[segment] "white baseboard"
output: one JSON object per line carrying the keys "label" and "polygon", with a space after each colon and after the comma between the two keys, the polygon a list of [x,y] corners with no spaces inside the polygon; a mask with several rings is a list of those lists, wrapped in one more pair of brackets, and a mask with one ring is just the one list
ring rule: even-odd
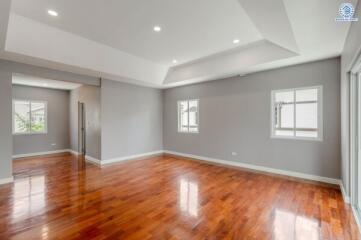
{"label": "white baseboard", "polygon": [[[146,153],[128,156],[124,157],[116,158],[109,159],[101,161],[101,160],[94,158],[88,155],[85,156],[85,160],[89,162],[93,163],[99,166],[104,166],[110,164],[116,163],[129,160],[137,159],[145,157],[149,157],[153,155],[162,154],[164,150],[160,150],[158,151],[150,152]],[[29,157],[45,155],[60,153],[68,152],[73,154],[75,155],[79,155],[80,153],[71,149],[65,149],[61,150],[57,150],[53,151],[41,152],[25,154],[21,154],[12,156],[14,161],[22,158]]]}
{"label": "white baseboard", "polygon": [[356,208],[353,206],[351,206],[352,212],[355,220],[360,232],[361,232],[361,224],[359,214],[357,212]]}
{"label": "white baseboard", "polygon": [[346,193],[346,191],[343,184],[341,180],[340,181],[339,183],[341,191],[344,201],[344,202],[349,204],[351,202],[350,199],[350,195],[349,197]]}
{"label": "white baseboard", "polygon": [[11,183],[15,180],[13,179],[15,178],[12,177],[8,178],[0,179],[0,185],[4,184]]}
{"label": "white baseboard", "polygon": [[80,153],[71,149],[68,149],[68,153],[69,152],[75,155],[80,155]]}
{"label": "white baseboard", "polygon": [[297,172],[292,171],[266,167],[262,166],[249,164],[238,162],[218,159],[201,156],[170,151],[165,150],[164,153],[167,153],[173,155],[185,157],[192,159],[195,159],[210,162],[226,165],[233,166],[250,169],[265,172],[271,173],[288,176],[305,179],[310,180],[332,184],[339,185],[340,181],[341,180],[337,179],[308,174]]}
{"label": "white baseboard", "polygon": [[115,158],[104,160],[101,161],[101,166],[105,166],[104,165],[116,163],[124,161],[132,160],[141,158],[150,157],[156,155],[162,154],[165,152],[162,150],[158,150],[160,151],[156,151],[139,154],[123,157]]}
{"label": "white baseboard", "polygon": [[[239,162],[224,160],[189,154],[172,151],[164,150],[150,152],[123,157],[115,158],[104,160],[100,160],[87,155],[85,157],[86,161],[93,163],[99,166],[104,166],[110,164],[131,160],[149,157],[160,154],[165,153],[173,155],[215,163],[220,164],[250,169],[265,172],[294,177],[304,179],[322,182],[338,185],[340,186],[341,192],[345,203],[350,203],[350,197],[347,195],[341,180],[337,179],[308,174],[286,170],[284,170],[256,165],[248,164]],[[35,156],[45,155],[58,153],[69,152],[73,154],[78,155],[79,153],[70,149],[60,150],[34,153],[26,154],[22,154],[13,156],[13,159]],[[0,179],[0,184],[8,183],[13,181],[13,177],[8,179]]]}
{"label": "white baseboard", "polygon": [[97,159],[87,155],[85,155],[85,160],[91,163],[93,163],[98,166],[101,166],[101,160]]}
{"label": "white baseboard", "polygon": [[64,149],[60,150],[56,150],[52,151],[40,152],[24,154],[14,155],[12,156],[13,160],[19,159],[21,158],[37,156],[53,154],[60,153],[71,152],[72,150],[67,149]]}

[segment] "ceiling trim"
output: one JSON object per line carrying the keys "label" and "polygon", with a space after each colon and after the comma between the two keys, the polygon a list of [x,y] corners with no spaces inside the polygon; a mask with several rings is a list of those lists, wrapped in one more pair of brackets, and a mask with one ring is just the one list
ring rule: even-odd
{"label": "ceiling trim", "polygon": [[263,40],[253,45],[248,46],[248,48],[241,48],[234,51],[227,52],[195,63],[190,65],[186,65],[182,67],[171,69],[168,74],[163,84],[165,85],[174,84],[178,82],[196,82],[210,80],[216,78],[221,78],[228,75],[244,74],[250,67],[267,62],[293,57],[297,55],[297,54],[267,40]]}
{"label": "ceiling trim", "polygon": [[49,89],[66,90],[73,90],[78,88],[82,86],[83,84],[76,83],[67,81],[62,81],[50,79],[46,79],[17,73],[13,73],[12,76],[12,84],[15,85],[26,86],[30,87],[45,88]]}

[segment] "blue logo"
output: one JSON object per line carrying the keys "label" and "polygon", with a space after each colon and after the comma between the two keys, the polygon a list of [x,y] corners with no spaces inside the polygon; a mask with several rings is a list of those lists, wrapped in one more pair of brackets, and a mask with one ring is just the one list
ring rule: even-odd
{"label": "blue logo", "polygon": [[355,18],[353,17],[355,12],[353,5],[350,3],[342,3],[339,8],[339,13],[340,17],[338,17],[334,20],[339,21],[358,21],[358,18]]}

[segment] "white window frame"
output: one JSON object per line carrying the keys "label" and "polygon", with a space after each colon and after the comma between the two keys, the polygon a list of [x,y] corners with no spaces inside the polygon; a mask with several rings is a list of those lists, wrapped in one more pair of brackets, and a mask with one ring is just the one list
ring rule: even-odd
{"label": "white window frame", "polygon": [[[13,135],[30,135],[47,134],[48,132],[48,127],[47,129],[48,123],[48,116],[47,105],[47,101],[36,100],[20,99],[13,99],[12,102],[12,131]],[[17,102],[20,101],[29,102],[30,106],[29,105],[30,113],[30,131],[28,132],[15,132],[14,116],[15,114],[15,103]],[[44,131],[40,132],[35,132],[31,131],[31,112],[32,114],[31,107],[31,103],[43,103],[45,107],[44,112],[45,112],[44,116],[45,114],[44,125],[45,123],[44,129],[45,127]]]}
{"label": "white window frame", "polygon": [[[304,140],[313,141],[323,141],[323,86],[319,85],[319,86],[304,87],[287,89],[273,90],[271,92],[271,138],[278,139]],[[296,129],[296,91],[299,90],[306,90],[309,89],[317,89],[318,96],[317,101],[317,113],[318,125],[317,123],[318,129],[318,134],[317,138],[311,137],[300,137],[295,135]],[[275,134],[275,120],[274,116],[275,112],[274,106],[275,100],[275,95],[276,93],[285,92],[290,92],[288,91],[293,91],[294,95],[294,126],[293,130],[294,132],[294,136],[280,136]]]}
{"label": "white window frame", "polygon": [[[183,133],[198,134],[199,132],[200,125],[199,112],[199,99],[184,99],[186,100],[181,100],[177,101],[177,115],[178,129],[178,133]],[[189,116],[190,114],[188,112],[188,126],[187,131],[182,131],[180,126],[181,122],[180,119],[180,116],[181,118],[179,109],[181,101],[182,102],[188,102],[188,107],[190,101],[196,101],[197,103],[197,114],[198,126],[197,131],[189,131]]]}

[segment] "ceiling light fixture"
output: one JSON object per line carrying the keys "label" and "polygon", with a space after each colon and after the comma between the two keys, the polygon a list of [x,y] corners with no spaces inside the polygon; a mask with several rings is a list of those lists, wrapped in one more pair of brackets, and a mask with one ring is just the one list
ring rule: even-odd
{"label": "ceiling light fixture", "polygon": [[56,11],[52,10],[48,10],[48,14],[55,17],[59,15],[58,14]]}
{"label": "ceiling light fixture", "polygon": [[172,64],[176,64],[178,62],[175,58],[172,62],[174,63]]}
{"label": "ceiling light fixture", "polygon": [[235,44],[239,43],[241,41],[238,39],[234,39],[233,42]]}
{"label": "ceiling light fixture", "polygon": [[153,27],[153,30],[156,32],[160,32],[162,30],[160,26],[157,25]]}

